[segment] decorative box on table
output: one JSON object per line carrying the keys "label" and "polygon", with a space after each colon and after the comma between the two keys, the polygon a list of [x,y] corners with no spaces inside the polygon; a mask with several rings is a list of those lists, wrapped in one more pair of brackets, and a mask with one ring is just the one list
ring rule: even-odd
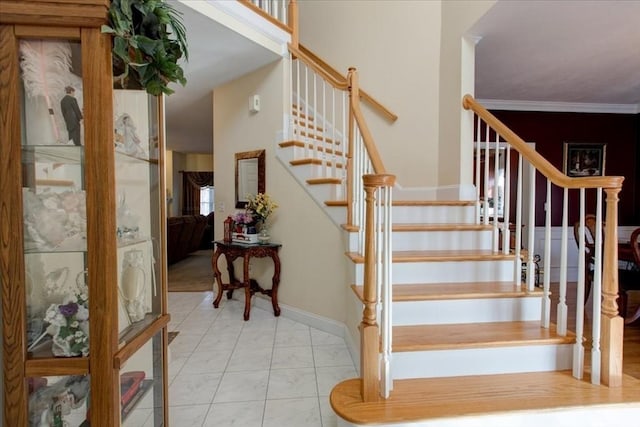
{"label": "decorative box on table", "polygon": [[252,234],[244,233],[233,232],[232,235],[232,240],[235,244],[236,243],[255,244],[258,243],[258,234],[256,233]]}

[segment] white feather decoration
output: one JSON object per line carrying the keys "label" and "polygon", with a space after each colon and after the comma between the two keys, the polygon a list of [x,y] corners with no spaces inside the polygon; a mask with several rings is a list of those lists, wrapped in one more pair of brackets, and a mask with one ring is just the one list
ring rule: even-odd
{"label": "white feather decoration", "polygon": [[22,40],[20,44],[21,64],[22,73],[25,89],[29,97],[44,96],[49,113],[54,134],[56,141],[60,141],[60,132],[54,116],[53,101],[61,98],[64,93],[64,89],[67,84],[71,66],[71,48],[69,42],[30,40]]}

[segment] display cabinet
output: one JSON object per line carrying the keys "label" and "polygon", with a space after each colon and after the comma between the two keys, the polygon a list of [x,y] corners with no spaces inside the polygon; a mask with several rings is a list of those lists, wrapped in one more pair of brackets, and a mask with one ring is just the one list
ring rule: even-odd
{"label": "display cabinet", "polygon": [[2,298],[3,421],[6,426],[167,426],[167,334],[164,188],[164,117],[163,99],[138,90],[113,89],[110,37],[99,30],[106,21],[108,1],[90,0],[82,1],[0,1],[0,251]]}

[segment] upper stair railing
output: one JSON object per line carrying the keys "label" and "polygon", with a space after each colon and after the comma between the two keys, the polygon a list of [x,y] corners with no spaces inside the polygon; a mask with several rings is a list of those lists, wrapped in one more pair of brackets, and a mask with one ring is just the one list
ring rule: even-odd
{"label": "upper stair railing", "polygon": [[[567,284],[569,217],[576,218],[579,224],[577,301],[575,330],[576,340],[573,356],[573,376],[581,379],[584,373],[585,288],[586,274],[593,274],[591,295],[593,302],[591,383],[620,387],[622,379],[622,352],[623,320],[618,314],[618,251],[617,240],[618,197],[624,178],[616,176],[594,176],[570,177],[561,172],[470,96],[465,95],[462,107],[475,113],[474,151],[475,163],[475,183],[477,194],[476,221],[494,225],[494,251],[515,252],[516,272],[515,283],[521,283],[520,270],[521,257],[526,258],[527,289],[534,290],[534,230],[537,222],[535,206],[536,187],[546,188],[543,218],[539,222],[544,224],[544,268],[542,326],[549,329],[551,308],[550,291],[551,230],[553,214],[561,218],[561,234],[559,297],[556,326],[558,334],[566,336],[568,329]],[[595,244],[595,265],[592,273],[585,266],[585,222],[587,194],[595,201],[596,229]],[[510,236],[509,224],[513,214],[515,218],[515,239]],[[542,175],[543,186],[536,186],[536,172]],[[551,202],[562,197],[562,205],[559,210]],[[606,211],[602,210],[603,190],[606,194]],[[527,236],[522,235],[523,219],[527,225]],[[504,176],[504,183],[490,177],[490,171],[494,177]],[[511,150],[515,150],[515,165],[511,164]],[[528,188],[523,189],[525,172],[528,178]],[[516,200],[511,199],[512,188],[516,189]],[[604,221],[603,214],[607,220],[604,230],[605,240],[602,232]],[[526,237],[526,251],[520,249],[525,241]]]}
{"label": "upper stair railing", "polygon": [[324,62],[300,49],[290,46],[292,57],[290,74],[292,83],[290,123],[289,134],[296,142],[302,142],[302,160],[309,161],[319,168],[320,177],[316,178],[339,186],[335,198],[347,201],[347,229],[358,232],[357,253],[364,258],[363,318],[361,324],[361,349],[362,395],[364,400],[377,400],[381,394],[387,398],[392,387],[390,370],[391,338],[391,220],[392,189],[396,177],[387,174],[360,106],[361,100],[368,102],[378,112],[392,121],[396,116],[360,90],[356,70],[351,68],[345,78]]}

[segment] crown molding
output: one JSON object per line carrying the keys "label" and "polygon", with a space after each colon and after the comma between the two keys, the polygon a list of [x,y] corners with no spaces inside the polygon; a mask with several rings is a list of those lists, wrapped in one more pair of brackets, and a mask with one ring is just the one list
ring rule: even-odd
{"label": "crown molding", "polygon": [[493,110],[526,111],[553,112],[567,112],[590,113],[634,114],[640,114],[640,104],[610,104],[588,103],[555,102],[541,101],[495,100],[497,99],[478,99],[478,102],[482,104],[486,109]]}

